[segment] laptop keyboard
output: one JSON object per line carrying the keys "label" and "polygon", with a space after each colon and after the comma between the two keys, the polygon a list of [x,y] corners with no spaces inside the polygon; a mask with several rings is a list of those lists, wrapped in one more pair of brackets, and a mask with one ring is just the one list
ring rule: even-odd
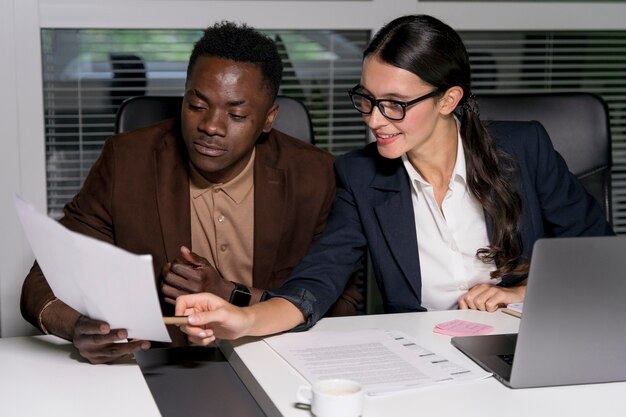
{"label": "laptop keyboard", "polygon": [[514,354],[506,354],[502,355],[498,355],[499,359],[500,358],[507,363],[512,366],[514,357]]}

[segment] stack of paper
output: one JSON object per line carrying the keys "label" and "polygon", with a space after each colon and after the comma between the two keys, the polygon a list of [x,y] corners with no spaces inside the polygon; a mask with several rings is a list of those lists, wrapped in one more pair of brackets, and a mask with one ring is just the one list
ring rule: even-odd
{"label": "stack of paper", "polygon": [[511,303],[513,304],[508,304],[506,308],[502,309],[503,312],[512,315],[516,317],[521,318],[523,310],[523,303]]}

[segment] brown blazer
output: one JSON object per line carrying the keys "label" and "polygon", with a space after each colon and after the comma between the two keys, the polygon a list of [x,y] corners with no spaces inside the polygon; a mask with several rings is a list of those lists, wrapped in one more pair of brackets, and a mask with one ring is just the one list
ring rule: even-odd
{"label": "brown blazer", "polygon": [[[176,120],[171,119],[152,126],[114,136],[107,140],[100,156],[92,168],[81,190],[64,208],[64,217],[59,221],[70,229],[113,244],[135,254],[152,254],[157,288],[160,288],[160,273],[164,264],[180,256],[180,245],[191,247],[189,180],[187,155]],[[253,286],[262,289],[274,289],[282,283],[306,252],[311,242],[319,237],[325,225],[335,193],[334,158],[329,153],[272,129],[268,134],[262,134],[257,141],[254,171],[254,237]],[[41,309],[54,295],[36,262],[23,283],[21,302],[22,316],[35,326]],[[352,283],[344,296],[338,301],[332,314],[354,314],[361,297]],[[172,314],[173,306],[161,302],[164,314]]]}

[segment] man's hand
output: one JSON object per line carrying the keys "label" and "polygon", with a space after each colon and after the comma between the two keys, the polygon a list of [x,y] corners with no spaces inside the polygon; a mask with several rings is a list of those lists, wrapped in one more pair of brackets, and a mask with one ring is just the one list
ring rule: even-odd
{"label": "man's hand", "polygon": [[105,322],[91,319],[85,316],[80,316],[76,322],[72,341],[74,345],[79,351],[80,355],[93,364],[98,364],[110,362],[122,357],[136,352],[142,350],[146,350],[150,348],[150,342],[141,340],[136,340],[126,343],[114,343],[117,341],[127,339],[127,331],[124,329],[117,329],[111,330],[109,324]]}
{"label": "man's hand", "polygon": [[500,307],[505,307],[507,304],[523,302],[526,289],[525,283],[514,287],[502,287],[489,284],[479,284],[473,287],[458,299],[458,309],[472,309],[492,312],[496,310]]}
{"label": "man's hand", "polygon": [[182,258],[178,258],[172,262],[167,264],[163,267],[161,291],[164,296],[164,300],[168,303],[174,305],[176,304],[176,298],[181,295],[209,292],[216,294],[225,299],[229,299],[231,293],[234,288],[233,284],[222,277],[216,269],[212,267],[206,259],[192,252],[184,246],[181,249]]}

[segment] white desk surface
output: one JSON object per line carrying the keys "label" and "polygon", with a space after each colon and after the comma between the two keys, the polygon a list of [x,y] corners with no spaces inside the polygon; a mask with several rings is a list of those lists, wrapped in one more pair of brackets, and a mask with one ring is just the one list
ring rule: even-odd
{"label": "white desk surface", "polygon": [[[52,336],[0,338],[0,408],[2,416],[81,416],[129,416],[156,417],[160,414],[139,368],[133,361],[111,365],[93,365],[77,360],[76,350],[67,342]],[[407,391],[382,397],[366,397],[363,417],[388,416],[492,416],[523,417],[552,415],[574,417],[626,417],[626,383],[615,383],[515,390],[507,388],[492,378],[480,382]],[[396,329],[415,337],[419,344],[452,360],[464,364],[473,363],[450,344],[450,337],[432,332],[432,327],[438,323],[457,318],[494,325],[497,333],[517,332],[520,320],[500,312],[488,313],[473,311],[446,311],[440,312],[363,316],[324,319],[310,331],[368,328]],[[310,417],[309,411],[294,408],[296,387],[307,383],[297,372],[261,340],[249,339],[235,342],[230,360],[232,364],[243,363],[247,368],[242,378],[269,416],[282,415],[289,417]]]}
{"label": "white desk surface", "polygon": [[[450,416],[493,416],[520,417],[542,416],[595,417],[626,417],[626,382],[514,390],[506,387],[492,377],[482,381],[454,386],[442,386],[402,392],[382,397],[366,397],[363,417],[414,416],[418,415],[443,417]],[[396,329],[416,338],[418,344],[460,364],[473,362],[450,344],[450,337],[432,332],[435,324],[454,319],[463,319],[493,325],[496,333],[517,333],[519,326],[519,319],[499,311],[492,313],[464,310],[436,312],[362,316],[324,319],[309,331],[373,328]],[[235,342],[231,362],[241,360],[253,377],[239,374],[254,396],[261,386],[273,404],[266,412],[270,415],[276,414],[275,409],[284,416],[302,417],[311,416],[308,411],[294,408],[296,389],[299,385],[307,384],[306,380],[261,340],[249,339]]]}
{"label": "white desk surface", "polygon": [[156,417],[160,414],[139,367],[132,360],[112,365],[94,365],[77,360],[78,355],[70,343],[53,336],[0,338],[0,412],[1,416],[92,417],[129,416]]}

